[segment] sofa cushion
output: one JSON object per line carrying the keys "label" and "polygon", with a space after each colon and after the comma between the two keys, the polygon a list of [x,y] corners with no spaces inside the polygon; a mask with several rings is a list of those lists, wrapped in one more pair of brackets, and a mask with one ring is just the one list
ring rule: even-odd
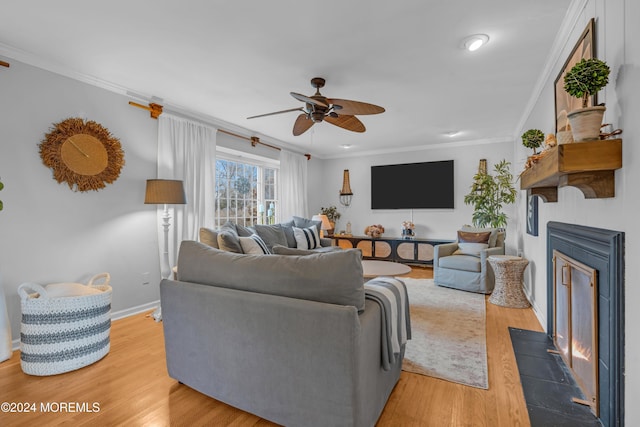
{"label": "sofa cushion", "polygon": [[235,224],[236,231],[239,237],[248,237],[256,233],[254,227],[246,227],[242,225],[238,224]]}
{"label": "sofa cushion", "polygon": [[258,234],[266,244],[270,251],[274,245],[287,245],[287,240],[283,230],[280,224],[275,224],[273,225],[255,225],[256,234]]}
{"label": "sofa cushion", "polygon": [[257,234],[253,234],[248,237],[238,237],[242,248],[243,253],[248,254],[256,254],[258,255],[271,254],[271,252],[263,240]]}
{"label": "sofa cushion", "polygon": [[480,258],[476,256],[468,255],[453,255],[450,256],[439,258],[438,267],[441,268],[445,268],[457,270],[461,270],[475,272],[481,272],[481,265]]}
{"label": "sofa cushion", "polygon": [[308,219],[300,217],[294,216],[293,215],[294,226],[300,228],[307,228],[312,226],[316,226],[318,233],[320,232],[322,223],[321,221]]}
{"label": "sofa cushion", "polygon": [[218,237],[217,237],[219,249],[231,252],[238,253],[242,253],[242,248],[239,241],[239,236],[236,230],[236,225],[228,220],[225,224],[223,224],[218,232]]}
{"label": "sofa cushion", "polygon": [[180,247],[178,262],[178,280],[254,292],[356,307],[361,312],[365,305],[363,273],[359,250],[349,249],[303,256],[265,255],[253,255],[225,252],[194,241],[183,241]]}
{"label": "sofa cushion", "polygon": [[282,246],[283,245],[275,245],[272,249],[272,254],[285,255],[310,255],[324,252],[339,251],[343,249],[336,246],[322,246],[312,250],[301,249]]}
{"label": "sofa cushion", "polygon": [[320,247],[320,239],[317,228],[315,226],[311,226],[306,228],[293,227],[294,234],[296,241],[296,247],[299,249],[314,249]]}
{"label": "sofa cushion", "polygon": [[200,242],[215,248],[219,248],[217,236],[218,236],[218,232],[209,228],[201,227],[199,231],[199,238]]}

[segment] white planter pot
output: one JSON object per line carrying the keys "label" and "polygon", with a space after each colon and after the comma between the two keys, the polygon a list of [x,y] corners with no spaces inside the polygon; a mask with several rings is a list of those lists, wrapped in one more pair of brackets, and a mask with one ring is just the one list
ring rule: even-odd
{"label": "white planter pot", "polygon": [[574,110],[567,115],[570,123],[574,141],[576,142],[580,142],[599,139],[603,116],[606,109],[604,106],[595,106]]}

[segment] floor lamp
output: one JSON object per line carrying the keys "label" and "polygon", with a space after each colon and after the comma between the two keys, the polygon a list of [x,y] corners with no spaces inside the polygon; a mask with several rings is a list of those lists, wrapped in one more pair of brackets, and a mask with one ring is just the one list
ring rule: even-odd
{"label": "floor lamp", "polygon": [[[145,204],[164,204],[163,218],[164,242],[163,256],[161,260],[161,277],[164,279],[169,278],[171,273],[171,267],[169,262],[168,237],[171,217],[168,210],[168,204],[186,204],[186,199],[182,180],[149,179],[146,183]],[[161,321],[161,307],[159,306],[153,314],[154,320]]]}

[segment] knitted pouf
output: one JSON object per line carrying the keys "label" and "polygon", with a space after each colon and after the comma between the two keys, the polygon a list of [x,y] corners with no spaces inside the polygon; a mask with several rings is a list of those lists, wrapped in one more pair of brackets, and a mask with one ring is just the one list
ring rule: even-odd
{"label": "knitted pouf", "polygon": [[[44,287],[34,283],[23,283],[18,289],[21,299],[22,318],[21,327],[21,368],[26,374],[42,376],[58,374],[75,370],[96,362],[105,356],[110,350],[111,305],[112,289],[109,285],[109,276],[107,272],[94,276],[87,285],[75,283],[64,283],[48,285]],[[103,284],[93,284],[95,279],[106,278]]]}

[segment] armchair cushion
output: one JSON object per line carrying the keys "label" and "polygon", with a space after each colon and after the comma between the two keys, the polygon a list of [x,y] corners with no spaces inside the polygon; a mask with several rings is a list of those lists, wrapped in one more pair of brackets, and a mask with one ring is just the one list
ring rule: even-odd
{"label": "armchair cushion", "polygon": [[455,270],[459,270],[475,272],[481,272],[481,260],[479,257],[471,255],[457,255],[455,256],[448,256],[440,258],[438,264],[438,268],[446,268]]}
{"label": "armchair cushion", "polygon": [[498,242],[497,243],[499,231],[495,228],[480,228],[474,227],[467,225],[463,225],[460,231],[474,233],[481,233],[488,232],[490,233],[488,241],[489,248],[497,246]]}

